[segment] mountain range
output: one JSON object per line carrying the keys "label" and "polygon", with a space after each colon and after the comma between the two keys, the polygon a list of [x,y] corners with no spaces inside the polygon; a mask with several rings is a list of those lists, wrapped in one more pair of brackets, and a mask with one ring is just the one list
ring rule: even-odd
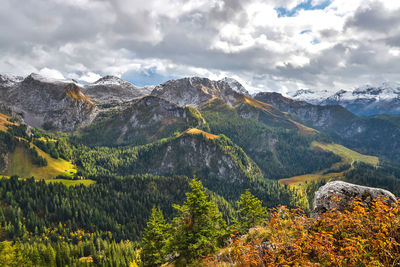
{"label": "mountain range", "polygon": [[359,87],[353,90],[340,90],[334,93],[327,90],[307,90],[301,89],[289,95],[291,97],[296,100],[305,101],[312,104],[321,105],[340,105],[344,107],[355,114],[362,116],[370,116],[382,114],[400,115],[400,84],[394,83],[387,83],[387,82],[378,86],[364,85],[366,86]]}
{"label": "mountain range", "polygon": [[[1,110],[5,115],[31,127],[43,129],[46,134],[33,131],[33,135],[27,131],[23,136],[44,153],[48,150],[55,154],[66,154],[62,151],[54,152],[47,141],[43,144],[42,136],[56,140],[63,139],[71,151],[71,157],[64,160],[70,160],[81,175],[125,175],[149,173],[159,175],[191,175],[195,173],[205,181],[228,181],[233,179],[241,183],[288,178],[303,175],[325,173],[332,169],[340,169],[348,163],[341,154],[327,148],[326,144],[342,145],[359,153],[376,156],[381,160],[396,163],[400,155],[400,118],[393,115],[358,116],[341,105],[314,99],[312,103],[296,100],[313,93],[302,91],[297,93],[293,99],[271,92],[263,92],[253,96],[236,80],[227,78],[217,81],[199,77],[191,77],[168,81],[153,87],[138,87],[117,77],[106,76],[93,83],[81,84],[73,80],[55,80],[34,73],[26,77],[0,75],[0,96]],[[355,91],[358,97],[382,94],[383,90],[364,89]],[[13,174],[7,166],[13,166],[13,153],[4,153],[5,166],[4,173]],[[204,135],[204,139],[197,139],[196,134]],[[61,141],[55,141],[56,148]],[[213,182],[208,187],[214,188]],[[342,93],[347,97],[350,93]],[[349,99],[344,97],[337,100]]]}

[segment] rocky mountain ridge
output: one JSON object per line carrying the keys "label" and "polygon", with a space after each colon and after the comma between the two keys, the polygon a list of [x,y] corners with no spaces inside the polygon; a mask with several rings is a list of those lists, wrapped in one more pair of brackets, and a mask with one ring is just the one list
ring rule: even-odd
{"label": "rocky mountain ridge", "polygon": [[316,105],[308,103],[304,101],[299,101],[285,97],[278,93],[272,93],[264,92],[256,95],[255,99],[269,104],[283,112],[288,112],[297,116],[297,120],[307,125],[330,134],[335,141],[367,154],[383,155],[395,161],[399,155],[400,147],[399,137],[400,135],[400,126],[395,118],[389,118],[385,116],[365,117],[361,117],[356,115],[339,105]]}
{"label": "rocky mountain ridge", "polygon": [[27,124],[34,127],[56,130],[69,131],[83,125],[89,124],[93,119],[96,112],[96,105],[92,100],[83,94],[78,85],[70,81],[49,79],[36,74],[32,74],[23,79],[19,79],[0,84],[0,103],[8,107],[14,112],[21,114]]}
{"label": "rocky mountain ridge", "polygon": [[400,115],[400,84],[394,83],[384,83],[377,86],[366,85],[352,90],[340,90],[334,93],[327,90],[307,90],[301,89],[289,95],[294,99],[308,102],[312,104],[323,105],[340,105],[354,113],[361,116],[368,116],[382,114],[389,114]]}
{"label": "rocky mountain ridge", "polygon": [[85,94],[97,102],[103,104],[109,104],[114,102],[119,103],[130,101],[144,96],[150,94],[152,88],[148,87],[138,87],[115,76],[108,75],[101,78],[95,82],[84,86],[82,90]]}
{"label": "rocky mountain ridge", "polygon": [[242,95],[231,88],[228,83],[221,81],[214,81],[206,78],[194,77],[189,77],[176,80],[171,80],[157,86],[154,89],[151,93],[151,95],[163,98],[180,106],[191,106],[197,108],[203,103],[204,103],[215,98],[220,98],[230,105],[234,105]]}

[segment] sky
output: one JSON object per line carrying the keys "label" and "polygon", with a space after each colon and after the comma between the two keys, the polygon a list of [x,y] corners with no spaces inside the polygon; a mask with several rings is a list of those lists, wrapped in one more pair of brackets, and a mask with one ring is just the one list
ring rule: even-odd
{"label": "sky", "polygon": [[1,0],[0,15],[0,73],[5,73],[24,76],[34,72],[55,78],[75,79],[84,82],[92,82],[105,75],[115,75],[140,86],[158,84],[167,80],[190,76],[200,76],[218,80],[226,76],[237,79],[250,91],[277,91],[285,94],[300,89],[328,90],[351,89],[361,85],[400,81],[400,0],[369,1],[365,0],[148,0]]}

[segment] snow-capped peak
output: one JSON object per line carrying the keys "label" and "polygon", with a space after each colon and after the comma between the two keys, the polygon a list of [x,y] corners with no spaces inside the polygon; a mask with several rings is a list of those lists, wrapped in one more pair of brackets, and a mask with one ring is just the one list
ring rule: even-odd
{"label": "snow-capped peak", "polygon": [[110,75],[106,75],[95,82],[92,84],[99,85],[112,85],[129,86],[135,86],[130,83],[121,79],[121,78],[114,76]]}
{"label": "snow-capped peak", "polygon": [[305,101],[314,104],[318,104],[329,96],[330,94],[328,90],[321,90],[319,91],[307,89],[300,89],[293,93],[288,95],[294,99],[301,101]]}
{"label": "snow-capped peak", "polygon": [[229,77],[224,77],[224,78],[219,81],[221,81],[227,83],[233,90],[237,92],[245,95],[250,96],[250,94],[249,93],[241,83],[234,79]]}
{"label": "snow-capped peak", "polygon": [[[33,80],[45,83],[75,83],[75,84],[77,83],[72,80],[64,79],[58,79],[44,76],[40,74],[34,73],[32,73],[23,80],[25,81]],[[78,83],[77,85],[79,85]]]}
{"label": "snow-capped peak", "polygon": [[24,78],[20,76],[11,75],[7,74],[0,74],[0,85],[5,86],[11,86],[15,84],[16,83],[21,82]]}

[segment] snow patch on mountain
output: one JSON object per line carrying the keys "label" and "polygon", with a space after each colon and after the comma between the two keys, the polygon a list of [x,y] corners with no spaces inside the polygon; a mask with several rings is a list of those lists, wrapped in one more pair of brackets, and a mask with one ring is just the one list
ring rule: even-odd
{"label": "snow patch on mountain", "polygon": [[226,83],[235,91],[239,93],[243,94],[247,96],[250,96],[249,92],[248,92],[242,84],[236,80],[232,78],[226,77],[224,77],[224,78],[219,81],[221,81]]}
{"label": "snow patch on mountain", "polygon": [[341,105],[353,112],[359,115],[372,115],[389,113],[387,114],[400,114],[400,83],[389,83],[387,82],[377,86],[366,85],[350,90],[340,90],[334,93],[327,90],[308,90],[302,89],[290,94],[293,99],[319,105]]}

